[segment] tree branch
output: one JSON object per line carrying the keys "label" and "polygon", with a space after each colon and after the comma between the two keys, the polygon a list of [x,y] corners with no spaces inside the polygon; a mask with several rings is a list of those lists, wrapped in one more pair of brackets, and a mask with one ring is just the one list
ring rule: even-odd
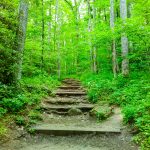
{"label": "tree branch", "polygon": [[67,0],[64,0],[70,7],[72,10],[73,12],[74,10],[74,8],[71,2]]}

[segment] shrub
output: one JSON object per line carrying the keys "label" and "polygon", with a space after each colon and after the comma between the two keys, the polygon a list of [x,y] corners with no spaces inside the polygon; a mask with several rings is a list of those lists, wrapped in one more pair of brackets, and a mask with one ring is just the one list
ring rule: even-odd
{"label": "shrub", "polygon": [[7,110],[1,107],[0,108],[0,118],[4,116],[5,113],[6,115]]}
{"label": "shrub", "polygon": [[22,116],[17,116],[15,121],[17,125],[26,125],[26,119]]}

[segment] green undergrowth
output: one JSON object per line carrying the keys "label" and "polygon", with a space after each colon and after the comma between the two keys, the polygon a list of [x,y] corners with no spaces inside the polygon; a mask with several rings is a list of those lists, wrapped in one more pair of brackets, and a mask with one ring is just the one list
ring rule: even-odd
{"label": "green undergrowth", "polygon": [[41,119],[40,114],[40,110],[39,105],[42,98],[47,96],[51,94],[54,89],[60,84],[57,78],[44,75],[39,75],[41,76],[37,76],[30,78],[23,78],[20,83],[17,87],[13,86],[7,86],[3,84],[0,84],[0,122],[2,122],[0,125],[0,136],[6,134],[6,132],[1,132],[3,131],[7,131],[7,128],[11,127],[7,124],[7,121],[3,121],[7,116],[11,116],[16,125],[29,127],[28,126],[31,124],[36,123],[36,121]]}
{"label": "green undergrowth", "polygon": [[90,116],[94,117],[94,119],[95,117],[97,121],[100,122],[107,119],[109,117],[113,114],[113,107],[110,106],[107,101],[99,101],[95,107],[90,111]]}
{"label": "green undergrowth", "polygon": [[132,128],[132,132],[135,132],[134,141],[140,145],[143,150],[146,150],[150,148],[150,95],[150,79],[144,75],[144,73],[139,74],[135,73],[137,74],[133,74],[129,77],[125,78],[120,75],[115,79],[109,74],[110,75],[85,75],[81,77],[83,84],[87,87],[89,100],[94,103],[96,103],[100,101],[106,101],[110,104],[115,105],[113,104],[118,105],[122,108],[122,112],[124,116],[124,122],[125,124],[129,124]]}

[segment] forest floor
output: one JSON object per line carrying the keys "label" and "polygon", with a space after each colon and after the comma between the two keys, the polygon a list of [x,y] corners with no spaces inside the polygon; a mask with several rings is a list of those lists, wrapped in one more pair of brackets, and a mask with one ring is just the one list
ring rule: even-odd
{"label": "forest floor", "polygon": [[[91,115],[91,111],[96,105],[91,104],[87,101],[86,94],[86,90],[81,86],[79,81],[71,79],[65,79],[63,83],[55,93],[57,97],[51,97],[44,99],[41,105],[43,112],[42,116],[43,120],[36,125],[31,128],[35,133],[35,135],[26,134],[22,134],[22,135],[2,145],[1,150],[62,150],[138,150],[138,147],[132,141],[132,135],[129,133],[127,128],[123,126],[122,120],[122,116],[121,112],[119,108],[113,108],[113,113],[110,113],[108,118],[103,121],[99,121]],[[106,105],[103,106],[106,108]],[[112,109],[109,110],[112,111]]]}

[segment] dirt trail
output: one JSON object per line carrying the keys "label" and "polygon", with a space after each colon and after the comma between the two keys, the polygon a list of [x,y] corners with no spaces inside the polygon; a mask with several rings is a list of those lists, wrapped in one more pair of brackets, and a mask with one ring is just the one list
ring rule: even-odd
{"label": "dirt trail", "polygon": [[138,150],[137,146],[130,140],[132,136],[128,133],[126,129],[123,129],[122,122],[122,116],[120,111],[118,108],[114,110],[114,114],[106,120],[102,122],[98,122],[93,118],[89,115],[89,111],[95,106],[88,102],[86,96],[86,90],[81,86],[80,81],[72,79],[65,79],[62,86],[55,92],[56,96],[55,98],[50,97],[42,102],[42,106],[41,106],[44,110],[43,117],[43,121],[38,123],[36,126],[32,127],[37,134],[35,136],[29,135],[25,135],[27,136],[17,139],[13,140],[13,142],[2,146],[0,150]]}

